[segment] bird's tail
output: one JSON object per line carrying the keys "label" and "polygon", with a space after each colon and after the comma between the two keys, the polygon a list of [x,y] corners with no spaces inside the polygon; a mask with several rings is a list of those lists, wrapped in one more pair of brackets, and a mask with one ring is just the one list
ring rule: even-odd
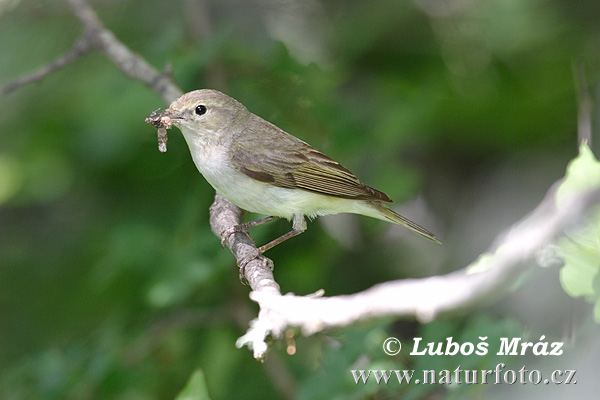
{"label": "bird's tail", "polygon": [[379,215],[377,218],[387,220],[407,228],[422,236],[439,244],[443,244],[436,238],[436,236],[424,228],[397,213],[388,207],[384,203],[374,201],[370,201],[369,204],[376,210]]}

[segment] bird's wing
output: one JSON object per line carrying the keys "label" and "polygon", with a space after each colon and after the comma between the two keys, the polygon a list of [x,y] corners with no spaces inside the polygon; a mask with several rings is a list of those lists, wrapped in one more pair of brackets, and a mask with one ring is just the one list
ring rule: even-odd
{"label": "bird's wing", "polygon": [[304,142],[263,120],[266,124],[258,124],[262,127],[259,135],[249,128],[235,139],[231,144],[232,161],[236,168],[250,178],[284,188],[300,189],[320,194],[342,198],[389,202],[393,201],[384,193],[364,184],[353,174],[343,166]]}

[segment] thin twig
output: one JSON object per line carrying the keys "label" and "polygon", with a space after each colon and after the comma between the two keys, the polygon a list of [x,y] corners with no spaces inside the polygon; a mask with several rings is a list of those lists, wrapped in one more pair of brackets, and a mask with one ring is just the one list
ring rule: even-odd
{"label": "thin twig", "polygon": [[589,92],[584,63],[579,61],[577,64],[573,64],[573,71],[578,103],[578,124],[577,128],[578,144],[579,145],[585,141],[591,147],[592,135],[592,107],[593,109],[592,99]]}
{"label": "thin twig", "polygon": [[91,51],[97,49],[105,53],[125,75],[139,81],[161,96],[167,104],[180,96],[183,92],[172,80],[170,74],[160,72],[153,67],[141,56],[133,52],[114,36],[112,32],[105,28],[92,8],[84,0],[65,0],[73,7],[74,13],[84,26],[84,32],[80,40],[76,43],[71,51],[33,73],[23,77],[12,83],[6,85],[2,92],[6,94],[26,84],[39,81],[51,73],[65,66]]}
{"label": "thin twig", "polygon": [[40,68],[36,71],[13,82],[6,85],[3,89],[3,94],[7,94],[25,85],[41,81],[50,74],[62,68],[96,48],[96,43],[93,36],[89,34],[90,32],[86,30],[70,51],[49,64]]}
{"label": "thin twig", "polygon": [[94,11],[84,0],[66,0],[72,7],[75,14],[88,30],[93,32],[97,32],[97,38],[100,49],[113,61],[120,70],[128,76],[143,83],[161,96],[167,104],[171,102],[183,94],[183,91],[176,86],[169,75],[160,73],[143,58],[139,55],[133,52],[125,45],[115,37],[113,33],[104,27]]}

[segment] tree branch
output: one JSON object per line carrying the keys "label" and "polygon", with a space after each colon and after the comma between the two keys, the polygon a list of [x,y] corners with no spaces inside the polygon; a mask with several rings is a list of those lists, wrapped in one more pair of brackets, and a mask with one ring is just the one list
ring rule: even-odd
{"label": "tree branch", "polygon": [[27,84],[41,81],[50,74],[62,68],[91,51],[95,48],[94,36],[90,34],[92,32],[85,30],[83,34],[70,51],[47,65],[42,67],[35,72],[21,78],[13,82],[6,85],[3,89],[3,93],[7,94]]}
{"label": "tree branch", "polygon": [[226,234],[227,231],[232,231],[237,227],[243,223],[244,212],[221,195],[216,193],[214,202],[210,208],[210,222],[213,233],[223,241],[228,247],[236,258],[238,265],[243,276],[254,291],[269,292],[277,295],[281,295],[279,286],[274,279],[272,271],[274,266],[273,262],[259,253],[254,241],[246,230],[242,231],[236,231],[232,234]]}
{"label": "tree branch", "polygon": [[160,73],[139,55],[133,52],[114,36],[112,32],[105,28],[92,8],[83,0],[64,0],[71,5],[76,16],[84,24],[84,32],[71,51],[33,73],[5,86],[3,92],[8,93],[24,85],[41,80],[51,73],[60,69],[92,50],[98,49],[106,54],[125,75],[139,81],[161,96],[167,104],[180,96],[183,92],[173,81],[168,73]]}
{"label": "tree branch", "polygon": [[[277,283],[261,281],[261,286],[255,287],[251,281],[252,291],[249,296],[260,305],[259,317],[252,321],[250,328],[237,342],[238,347],[246,345],[254,351],[255,358],[263,359],[268,348],[266,340],[269,336],[279,339],[288,327],[300,327],[303,334],[308,335],[330,328],[347,326],[361,321],[388,316],[403,317],[414,317],[422,322],[428,322],[443,314],[459,312],[489,304],[503,295],[521,275],[524,261],[530,259],[559,235],[579,220],[593,206],[600,203],[600,189],[583,192],[573,196],[557,208],[555,195],[557,182],[537,208],[498,238],[494,253],[485,254],[470,265],[458,271],[446,275],[417,279],[409,279],[385,282],[355,294],[331,297],[285,295],[262,288]],[[211,223],[227,218],[227,209],[219,209],[221,214],[212,214],[218,210],[211,210]],[[241,237],[232,237],[228,244],[232,248],[236,248]],[[216,233],[228,224],[223,224],[212,230]]]}

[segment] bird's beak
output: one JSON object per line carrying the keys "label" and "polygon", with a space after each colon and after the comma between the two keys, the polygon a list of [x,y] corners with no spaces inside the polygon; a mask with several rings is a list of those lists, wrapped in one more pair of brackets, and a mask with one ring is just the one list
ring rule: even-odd
{"label": "bird's beak", "polygon": [[181,120],[182,118],[181,114],[177,111],[170,108],[167,108],[163,113],[162,115],[168,117],[172,120]]}

